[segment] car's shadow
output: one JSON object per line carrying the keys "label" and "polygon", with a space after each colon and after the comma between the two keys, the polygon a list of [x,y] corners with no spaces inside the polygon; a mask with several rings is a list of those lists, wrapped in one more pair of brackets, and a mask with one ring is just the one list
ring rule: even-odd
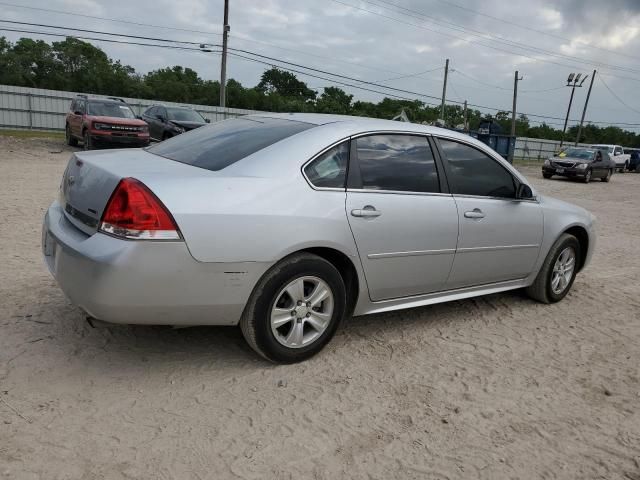
{"label": "car's shadow", "polygon": [[[66,324],[51,325],[56,331],[53,340],[66,356],[81,358],[84,363],[90,363],[100,368],[108,369],[110,364],[117,363],[118,367],[141,364],[156,365],[170,363],[186,364],[197,369],[206,365],[224,365],[242,370],[268,367],[274,365],[259,357],[246,343],[238,327],[202,326],[176,329],[164,326],[118,325],[101,325],[93,328],[78,309],[68,304],[54,316]],[[419,335],[420,330],[433,330],[433,335],[439,335],[439,330],[453,322],[462,324],[472,318],[501,318],[496,308],[512,309],[525,308],[534,304],[520,292],[514,291],[452,302],[386,313],[349,318],[344,322],[329,346],[330,352],[323,354],[335,354],[344,348],[349,349],[352,341],[392,342],[409,332]]]}

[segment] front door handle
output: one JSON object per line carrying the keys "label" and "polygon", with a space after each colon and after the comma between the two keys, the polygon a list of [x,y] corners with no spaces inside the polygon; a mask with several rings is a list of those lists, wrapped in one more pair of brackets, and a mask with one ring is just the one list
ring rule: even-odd
{"label": "front door handle", "polygon": [[361,209],[355,209],[351,210],[351,215],[355,217],[360,217],[371,218],[380,216],[383,212],[376,210],[372,205],[368,205]]}
{"label": "front door handle", "polygon": [[485,214],[478,208],[473,209],[475,210],[465,212],[464,215],[466,218],[479,219],[484,218]]}

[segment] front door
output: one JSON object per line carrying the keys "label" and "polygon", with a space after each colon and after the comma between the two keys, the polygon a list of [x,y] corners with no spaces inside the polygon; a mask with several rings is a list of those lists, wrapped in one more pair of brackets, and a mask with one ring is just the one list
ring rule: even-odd
{"label": "front door", "polygon": [[517,179],[500,162],[473,146],[453,140],[440,139],[439,143],[447,170],[447,176],[458,210],[460,234],[456,255],[446,289],[453,289],[525,278],[531,273],[538,256],[543,234],[543,213],[536,200],[516,200]]}
{"label": "front door", "polygon": [[427,138],[423,136],[393,134],[366,135],[353,140],[356,148],[352,148],[346,204],[346,212],[364,270],[371,300],[375,301],[423,294],[443,289],[453,263],[458,235],[458,221],[455,201],[450,194],[442,192],[438,169]]}

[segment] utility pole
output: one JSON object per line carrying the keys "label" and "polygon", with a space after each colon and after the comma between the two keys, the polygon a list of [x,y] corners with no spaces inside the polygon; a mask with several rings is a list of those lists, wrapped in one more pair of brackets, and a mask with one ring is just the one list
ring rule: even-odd
{"label": "utility pole", "polygon": [[449,59],[447,58],[445,63],[444,80],[442,97],[441,108],[441,118],[444,122],[445,116],[445,108],[446,92],[448,75],[449,63]]}
{"label": "utility pole", "polygon": [[588,104],[593,85],[596,74],[596,70],[594,70],[591,77],[590,84],[587,95],[579,127],[578,132],[575,143],[575,146],[577,146],[579,142],[582,130],[583,123],[585,118]]}
{"label": "utility pole", "polygon": [[464,131],[466,134],[469,130],[468,123],[468,111],[467,100],[465,100],[464,102],[463,119]]}
{"label": "utility pole", "polygon": [[230,27],[228,23],[229,7],[229,0],[224,0],[224,12],[223,35],[223,40],[221,64],[220,89],[220,106],[225,108],[226,104],[226,71],[227,55],[228,33],[230,31]]}
{"label": "utility pole", "polygon": [[[524,78],[519,76],[519,72],[515,70],[514,81],[513,103],[512,116],[511,133],[511,137],[515,137],[516,133],[516,117],[517,111],[516,113],[517,103],[517,96],[518,82]],[[510,151],[509,155],[510,159],[510,163],[513,163],[513,156],[514,152],[513,149],[509,149]]]}
{"label": "utility pole", "polygon": [[573,99],[574,97],[575,88],[582,87],[588,75],[587,75],[582,78],[582,82],[578,83],[582,75],[581,73],[576,73],[578,74],[571,73],[567,80],[567,85],[572,87],[567,113],[565,119],[559,148],[562,149],[567,126]]}

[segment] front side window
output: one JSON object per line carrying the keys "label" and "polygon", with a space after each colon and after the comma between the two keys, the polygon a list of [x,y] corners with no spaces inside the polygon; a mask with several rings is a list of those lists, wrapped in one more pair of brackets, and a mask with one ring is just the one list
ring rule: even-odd
{"label": "front side window", "polygon": [[313,127],[310,123],[266,117],[245,117],[226,120],[204,126],[166,140],[148,149],[151,153],[183,163],[214,171],[218,171],[244,158],[284,139]]}
{"label": "front side window", "polygon": [[346,172],[349,155],[349,142],[344,142],[332,148],[318,157],[305,167],[304,172],[310,183],[316,187],[323,188],[345,188]]}
{"label": "front side window", "polygon": [[390,134],[359,137],[356,141],[358,160],[362,182],[362,188],[366,189],[413,192],[424,192],[429,193],[440,192],[437,170],[432,152],[426,137],[410,135]]}
{"label": "front side window", "polygon": [[515,198],[516,194],[515,182],[512,175],[494,159],[480,150],[465,144],[450,140],[440,139],[440,145],[449,165],[448,178],[451,190],[455,194],[494,197]]}

